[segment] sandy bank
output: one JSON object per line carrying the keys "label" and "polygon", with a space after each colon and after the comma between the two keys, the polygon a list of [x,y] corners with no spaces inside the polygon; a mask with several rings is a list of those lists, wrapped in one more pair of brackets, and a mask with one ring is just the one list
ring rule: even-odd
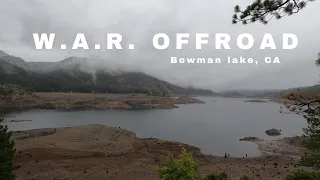
{"label": "sandy bank", "polygon": [[27,108],[55,109],[71,110],[80,109],[88,109],[92,108],[97,109],[116,109],[114,110],[122,109],[166,109],[177,108],[176,104],[205,103],[197,99],[186,96],[180,96],[175,98],[171,97],[163,97],[141,94],[105,94],[99,93],[95,94],[89,93],[34,93],[31,95],[26,95],[15,97],[8,99],[2,99],[0,102],[0,107]]}
{"label": "sandy bank", "polygon": [[[208,174],[214,172],[227,172],[233,180],[243,174],[247,174],[252,177],[265,180],[277,179],[283,176],[289,172],[301,168],[297,166],[298,160],[291,156],[299,156],[294,152],[287,156],[281,154],[274,154],[253,158],[226,158],[207,155],[202,154],[199,148],[180,143],[166,141],[155,139],[145,139],[137,138],[135,133],[119,128],[110,127],[99,125],[89,125],[69,128],[49,129],[42,129],[19,132],[15,132],[14,135],[17,150],[14,162],[21,165],[20,169],[16,170],[17,179],[77,179],[82,180],[101,179],[124,180],[130,179],[149,180],[155,180],[159,179],[156,170],[164,161],[167,154],[171,152],[178,154],[183,146],[192,152],[199,162],[202,174]],[[261,144],[261,148],[269,144]]]}

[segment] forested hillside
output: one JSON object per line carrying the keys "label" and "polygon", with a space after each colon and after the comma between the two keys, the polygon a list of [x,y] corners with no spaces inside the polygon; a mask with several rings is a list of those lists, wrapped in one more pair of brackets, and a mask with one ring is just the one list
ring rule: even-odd
{"label": "forested hillside", "polygon": [[34,91],[45,92],[71,92],[88,92],[119,93],[139,93],[152,94],[164,96],[174,94],[214,95],[212,91],[208,90],[189,88],[184,88],[177,86],[140,72],[126,72],[112,73],[105,70],[99,70],[88,72],[84,69],[87,68],[86,59],[72,57],[56,63],[34,63],[26,62],[20,58],[8,55],[2,51],[0,55],[0,84],[14,84],[23,86]]}

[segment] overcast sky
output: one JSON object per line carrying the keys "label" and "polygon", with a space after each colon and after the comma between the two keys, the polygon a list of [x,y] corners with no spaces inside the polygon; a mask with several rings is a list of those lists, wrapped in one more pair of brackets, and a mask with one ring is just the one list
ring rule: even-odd
{"label": "overcast sky", "polygon": [[[253,0],[231,0],[225,1],[203,0],[199,1],[193,0],[123,0],[119,1],[103,0],[56,0],[52,1],[34,0],[0,0],[0,49],[10,54],[21,57],[27,61],[59,61],[69,56],[90,57],[94,59],[98,57],[104,59],[102,66],[123,68],[135,71],[142,71],[173,83],[181,85],[188,85],[215,90],[236,89],[273,89],[286,88],[316,84],[319,80],[319,70],[314,64],[317,53],[320,52],[320,20],[319,1],[309,3],[307,7],[298,14],[278,20],[273,20],[266,26],[259,23],[244,26],[240,24],[236,25],[232,24],[233,7],[238,4],[244,7]],[[135,44],[135,50],[110,51],[106,50],[93,50],[87,51],[63,50],[59,49],[61,42],[71,46],[77,33],[84,33],[89,44],[104,43],[108,32],[114,32],[121,33],[125,41]],[[211,38],[205,48],[200,51],[195,49],[194,41],[190,40],[190,44],[180,51],[176,50],[172,47],[164,51],[155,50],[152,45],[152,37],[158,32],[167,33],[173,42],[175,33],[190,33],[191,37],[196,33],[210,33]],[[262,62],[266,56],[276,56],[280,58],[281,64],[238,65],[232,64],[170,64],[170,56],[185,57],[222,57],[233,56],[237,57],[241,56],[250,57]],[[56,33],[55,50],[36,50],[33,39],[32,33],[51,33]],[[255,38],[255,46],[250,50],[241,50],[235,46],[236,37],[242,33],[251,33]],[[227,33],[231,35],[231,50],[215,50],[214,33]],[[295,33],[299,39],[299,45],[294,51],[282,50],[282,33]],[[278,50],[258,50],[264,33],[273,33]]]}

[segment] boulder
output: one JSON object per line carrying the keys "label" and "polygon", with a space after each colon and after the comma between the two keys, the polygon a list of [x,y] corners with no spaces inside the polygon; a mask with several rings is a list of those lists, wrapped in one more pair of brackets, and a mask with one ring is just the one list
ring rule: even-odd
{"label": "boulder", "polygon": [[276,129],[272,128],[274,129],[270,129],[265,131],[267,135],[272,136],[277,136],[281,135],[281,130]]}

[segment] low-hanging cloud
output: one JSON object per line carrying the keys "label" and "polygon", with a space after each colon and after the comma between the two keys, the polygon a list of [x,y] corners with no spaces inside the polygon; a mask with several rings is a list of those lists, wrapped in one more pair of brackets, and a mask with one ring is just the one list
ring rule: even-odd
{"label": "low-hanging cloud", "polygon": [[[103,59],[99,65],[107,67],[113,67],[133,71],[142,71],[173,83],[185,86],[192,86],[217,90],[251,88],[257,89],[272,88],[285,88],[297,86],[312,85],[318,82],[318,70],[313,63],[320,46],[320,23],[317,18],[320,14],[317,10],[319,2],[310,3],[306,8],[294,16],[286,17],[279,21],[275,20],[266,26],[261,24],[237,25],[232,24],[233,7],[238,4],[245,6],[252,0],[240,1],[220,1],[204,0],[200,1],[188,0],[158,0],[154,1],[146,0],[131,1],[127,0],[118,1],[102,0],[58,0],[52,1],[30,0],[1,0],[0,5],[0,48],[10,54],[21,57],[28,61],[58,61],[70,56],[89,57],[93,59]],[[185,57],[211,57],[244,56],[251,57],[262,62],[266,56],[278,56],[282,64],[237,65],[233,64],[170,64],[170,56]],[[72,44],[77,33],[84,33],[89,44],[104,43],[107,33],[116,33],[123,34],[124,42],[135,43],[135,50],[106,50],[104,46],[99,50],[59,50],[60,43]],[[56,33],[56,41],[53,50],[35,50],[32,33]],[[152,44],[152,37],[159,32],[168,34],[171,39],[171,48],[162,51],[155,50]],[[242,50],[236,47],[236,37],[242,33],[251,33],[256,39],[254,48],[247,50]],[[227,33],[231,35],[231,50],[216,50],[214,44],[214,33]],[[295,33],[299,39],[299,47],[293,50],[282,50],[281,33]],[[272,33],[278,48],[277,50],[258,50],[264,33]],[[174,46],[175,33],[190,33],[190,43],[182,50],[176,50]],[[201,50],[195,50],[194,33],[210,33],[211,37],[208,44]]]}

